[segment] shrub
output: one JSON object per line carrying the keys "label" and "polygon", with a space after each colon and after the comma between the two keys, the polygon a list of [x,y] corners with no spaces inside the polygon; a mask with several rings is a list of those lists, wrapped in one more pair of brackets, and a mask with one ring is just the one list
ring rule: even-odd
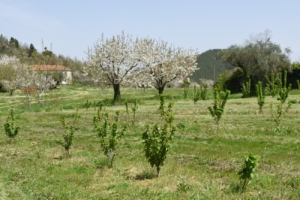
{"label": "shrub", "polygon": [[118,143],[119,139],[123,136],[127,128],[127,127],[126,123],[120,130],[119,118],[120,112],[116,111],[113,123],[109,121],[109,116],[107,112],[103,115],[101,115],[101,111],[98,110],[97,115],[93,119],[95,127],[97,133],[100,138],[100,142],[103,152],[110,160],[110,166],[113,167],[113,165],[115,154],[114,152]]}
{"label": "shrub", "polygon": [[15,125],[15,121],[14,110],[12,109],[11,108],[9,116],[7,117],[6,122],[4,125],[5,132],[8,137],[10,138],[10,143],[11,141],[11,140],[17,136],[19,131],[20,127]]}
{"label": "shrub", "polygon": [[172,109],[173,107],[173,103],[169,103],[167,111],[164,107],[164,99],[162,96],[161,100],[160,109],[160,113],[163,119],[164,119],[164,123],[161,127],[157,124],[155,124],[152,128],[148,125],[146,125],[146,130],[143,134],[142,136],[144,147],[145,155],[149,163],[150,163],[151,167],[156,167],[157,175],[158,178],[160,175],[160,169],[164,164],[165,159],[170,146],[169,142],[170,143],[174,134],[176,130],[175,126],[173,126],[173,124],[174,118]]}
{"label": "shrub", "polygon": [[257,155],[253,155],[251,152],[250,154],[245,156],[244,164],[242,166],[238,173],[239,177],[241,181],[241,187],[242,191],[246,190],[248,183],[249,185],[251,181],[254,177],[256,173],[258,166],[259,166],[258,161],[259,157]]}
{"label": "shrub", "polygon": [[229,96],[230,92],[229,90],[223,91],[221,91],[217,89],[215,89],[214,92],[214,103],[213,107],[208,107],[209,110],[212,117],[213,117],[217,124],[219,124],[219,122],[224,112],[224,110],[227,100]]}

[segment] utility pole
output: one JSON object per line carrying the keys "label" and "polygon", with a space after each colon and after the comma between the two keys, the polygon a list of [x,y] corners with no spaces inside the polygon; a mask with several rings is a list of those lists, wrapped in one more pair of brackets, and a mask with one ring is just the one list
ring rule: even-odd
{"label": "utility pole", "polygon": [[215,62],[216,58],[212,57],[212,58],[214,62],[213,61],[214,73],[214,83],[215,81]]}

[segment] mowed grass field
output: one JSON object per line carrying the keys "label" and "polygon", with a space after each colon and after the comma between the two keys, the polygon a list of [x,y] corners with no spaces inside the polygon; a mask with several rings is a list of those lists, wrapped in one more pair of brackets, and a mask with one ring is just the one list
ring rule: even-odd
{"label": "mowed grass field", "polygon": [[[209,93],[209,99],[204,101],[200,100],[194,105],[191,88],[188,99],[183,99],[183,89],[166,89],[164,93],[167,97],[166,103],[174,101],[175,123],[177,130],[173,139],[164,165],[161,170],[161,176],[156,178],[156,168],[151,168],[144,155],[142,137],[146,124],[161,123],[161,118],[158,112],[159,100],[156,90],[150,89],[144,93],[142,89],[121,88],[122,101],[112,104],[110,100],[113,95],[112,88],[100,88],[77,86],[61,86],[57,89],[47,92],[43,98],[43,105],[37,105],[33,94],[32,109],[27,108],[25,95],[18,91],[11,97],[6,93],[0,93],[0,117],[1,121],[0,136],[0,199],[204,199],[300,199],[300,91],[295,90],[291,91],[288,100],[293,102],[291,109],[282,117],[281,126],[281,131],[276,131],[276,127],[271,114],[270,105],[273,101],[275,112],[277,100],[268,96],[262,113],[259,113],[256,98],[241,99],[240,95],[231,95],[225,108],[225,112],[218,127],[207,109],[213,104],[212,92]],[[113,118],[115,111],[120,111],[121,122],[130,124],[125,134],[118,143],[113,169],[109,167],[108,159],[102,152],[99,138],[94,130],[93,117],[97,111],[93,104],[99,101],[103,102],[105,111]],[[241,193],[239,189],[240,182],[237,174],[243,163],[245,154],[251,152],[260,157],[257,175],[251,182],[245,192]],[[61,117],[65,117],[67,124],[71,122],[78,108],[79,117],[69,158],[65,156],[64,149],[56,141],[62,141],[63,128],[60,121]],[[21,127],[18,135],[11,143],[5,134],[3,126],[11,108],[14,108],[17,125]],[[136,122],[132,123],[133,113],[126,114],[125,101],[132,102],[136,97],[138,101],[138,109],[136,113]],[[89,109],[83,107],[87,100],[93,103]]]}

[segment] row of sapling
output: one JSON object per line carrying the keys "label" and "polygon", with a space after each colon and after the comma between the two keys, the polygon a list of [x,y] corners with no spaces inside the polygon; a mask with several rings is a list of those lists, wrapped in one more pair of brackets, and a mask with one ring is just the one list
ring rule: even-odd
{"label": "row of sapling", "polygon": [[[160,98],[160,103],[159,112],[163,121],[162,125],[157,123],[151,127],[150,125],[146,125],[146,130],[142,136],[144,147],[145,156],[152,167],[156,166],[157,176],[159,178],[161,168],[164,164],[170,145],[173,135],[175,134],[176,128],[173,124],[174,120],[173,110],[174,102],[169,103],[167,108],[165,108],[165,97],[161,95]],[[113,163],[115,156],[115,151],[119,140],[124,134],[127,128],[127,125],[120,125],[119,121],[120,112],[116,111],[113,122],[109,122],[109,116],[107,112],[103,113],[102,111],[102,107],[97,109],[97,114],[93,118],[95,129],[100,139],[101,148],[103,152],[110,160],[110,166],[113,167]],[[238,174],[241,181],[241,185],[240,187],[241,191],[245,191],[255,174],[258,166],[258,156],[250,154],[245,157],[244,163]],[[79,116],[77,110],[74,116],[74,118],[70,125],[67,124],[65,118],[61,117],[61,121],[63,128],[63,141],[56,141],[62,146],[63,146],[68,157],[70,156],[70,149],[72,145],[75,129]],[[19,128],[15,123],[14,111],[11,108],[10,115],[7,119],[7,122],[4,126],[7,135],[12,139],[18,134]],[[222,96],[227,99],[229,92]],[[40,153],[37,149],[38,158],[40,157]],[[36,146],[36,143],[32,144]]]}
{"label": "row of sapling", "polygon": [[262,112],[262,106],[264,105],[265,101],[265,96],[267,92],[267,90],[272,97],[278,96],[276,97],[279,102],[276,107],[277,107],[275,112],[273,106],[273,103],[270,104],[271,114],[276,126],[276,130],[280,132],[281,117],[289,110],[291,106],[291,102],[288,102],[288,104],[284,109],[284,105],[288,97],[289,93],[291,89],[291,84],[287,85],[287,71],[285,70],[284,69],[283,74],[279,72],[275,78],[275,76],[273,72],[271,72],[270,79],[267,75],[266,77],[267,81],[267,87],[263,90],[262,82],[258,82],[256,86],[256,91],[260,112]]}

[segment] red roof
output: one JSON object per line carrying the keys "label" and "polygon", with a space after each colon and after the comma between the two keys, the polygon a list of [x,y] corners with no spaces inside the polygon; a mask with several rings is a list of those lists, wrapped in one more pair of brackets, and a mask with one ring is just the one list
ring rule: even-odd
{"label": "red roof", "polygon": [[50,71],[71,71],[71,69],[61,65],[34,65],[33,68],[35,70]]}

